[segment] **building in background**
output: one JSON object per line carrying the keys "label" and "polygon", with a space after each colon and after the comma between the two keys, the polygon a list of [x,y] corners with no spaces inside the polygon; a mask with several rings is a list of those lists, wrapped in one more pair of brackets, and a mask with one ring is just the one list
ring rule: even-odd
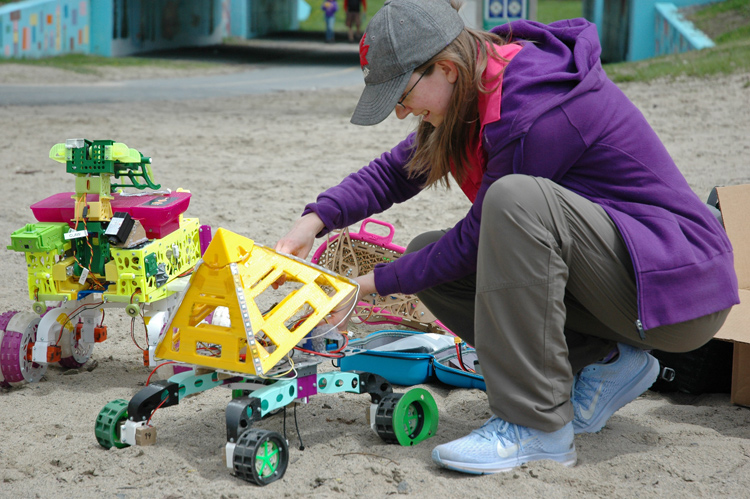
{"label": "building in background", "polygon": [[[305,0],[27,0],[0,6],[0,56],[7,58],[36,58],[75,53],[108,56],[123,56],[157,50],[220,44],[226,37],[253,38],[277,32],[298,30],[300,21],[308,18],[311,8]],[[584,16],[597,25],[603,49],[602,58],[605,62],[632,61],[670,53],[713,47],[713,42],[681,17],[678,8],[707,3],[715,0],[671,0],[664,2],[653,0],[582,0]],[[487,29],[517,19],[536,19],[537,0],[465,0],[461,13],[467,25],[480,29]]]}

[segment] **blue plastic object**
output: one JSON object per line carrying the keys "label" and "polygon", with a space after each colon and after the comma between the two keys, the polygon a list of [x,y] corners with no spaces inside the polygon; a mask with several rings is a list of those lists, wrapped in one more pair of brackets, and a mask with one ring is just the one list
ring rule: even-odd
{"label": "blue plastic object", "polygon": [[[433,364],[435,376],[438,380],[445,384],[462,388],[486,390],[485,382],[482,375],[461,369],[455,349],[452,351],[446,351],[436,355]],[[470,367],[474,367],[473,359],[477,359],[475,350],[464,346],[462,349],[462,356],[464,365],[471,363]]]}
{"label": "blue plastic object", "polygon": [[[481,375],[461,369],[457,359],[454,338],[450,336],[406,330],[386,330],[373,333],[362,339],[351,341],[344,351],[345,356],[339,360],[339,367],[344,371],[364,371],[380,375],[393,384],[407,386],[439,381],[454,387],[486,389]],[[462,344],[462,354],[465,366],[473,368],[473,361],[476,357],[475,350]]]}

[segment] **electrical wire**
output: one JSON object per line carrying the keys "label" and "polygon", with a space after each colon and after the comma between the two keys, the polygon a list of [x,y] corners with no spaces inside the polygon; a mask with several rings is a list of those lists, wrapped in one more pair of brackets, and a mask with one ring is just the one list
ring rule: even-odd
{"label": "electrical wire", "polygon": [[[300,351],[307,354],[330,358],[341,358],[345,356],[342,352],[348,345],[349,339],[346,334],[341,334],[344,340],[342,345],[338,349],[324,352],[320,352],[312,350],[302,348],[295,345],[294,350]],[[315,336],[317,337],[321,335]]]}
{"label": "electrical wire", "polygon": [[195,268],[196,267],[191,267],[191,268],[182,273],[177,276],[178,278],[185,277],[190,275],[194,272]]}
{"label": "electrical wire", "polygon": [[302,441],[301,434],[299,430],[297,419],[297,413],[296,409],[297,405],[295,403],[293,410],[294,417],[295,427],[300,443],[299,450],[302,451],[306,448],[305,447]]}
{"label": "electrical wire", "polygon": [[202,346],[196,348],[196,353],[198,352],[205,351],[209,352],[211,357],[216,357],[220,356],[221,352],[221,348],[217,346],[212,346],[203,342],[198,342],[198,344]]}
{"label": "electrical wire", "polygon": [[[344,339],[343,345],[335,350],[320,352],[296,346],[293,349],[307,354],[330,358],[341,358],[345,355],[341,352],[347,347],[349,340],[347,334],[340,334]],[[356,297],[349,311],[339,322],[323,332],[313,335],[309,335],[305,337],[310,340],[324,336],[332,330],[337,330],[337,328],[350,315],[357,305]],[[290,331],[295,331],[312,313],[308,313],[298,319],[289,327]],[[326,319],[324,319],[326,324],[330,325]]]}
{"label": "electrical wire", "polygon": [[[296,410],[297,404],[294,404],[293,413],[294,417],[295,427],[298,437],[300,443],[299,450],[302,451],[306,448],[305,447],[302,441],[301,434],[298,426]],[[283,431],[284,439],[288,441],[286,429],[286,405],[283,409]]]}
{"label": "electrical wire", "polygon": [[150,422],[152,418],[155,414],[158,409],[171,397],[167,396],[160,403],[152,412],[148,419],[146,423],[146,426],[151,426]]}
{"label": "electrical wire", "polygon": [[75,309],[67,316],[65,321],[61,325],[60,331],[57,340],[55,341],[55,345],[58,345],[62,337],[66,325],[71,322],[71,320],[84,311],[93,309],[100,306],[104,303],[103,301],[94,304],[86,305],[81,305]]}
{"label": "electrical wire", "polygon": [[135,331],[134,333],[135,325],[134,327],[135,322],[135,318],[134,316],[131,320],[130,334],[133,342],[138,349],[142,351],[146,351],[145,349],[141,347],[135,338]]}
{"label": "electrical wire", "polygon": [[166,365],[171,364],[176,364],[179,362],[173,361],[166,361],[156,366],[151,372],[148,377],[146,382],[146,386],[150,385],[150,380],[153,375],[155,374],[158,369]]}
{"label": "electrical wire", "polygon": [[[256,374],[256,376],[262,379],[269,380],[276,380],[281,378],[288,379],[295,379],[299,376],[294,366],[294,362],[291,357],[292,356],[287,355],[286,357],[290,364],[290,369],[282,373],[277,374],[273,376],[267,376],[260,374]],[[294,371],[294,376],[290,377],[285,376],[290,373]]]}
{"label": "electrical wire", "polygon": [[[84,215],[81,221],[83,222],[84,230],[86,233],[85,240],[90,252],[89,265],[88,267],[84,266],[79,260],[74,251],[73,257],[76,262],[82,269],[86,269],[90,274],[94,289],[104,289],[105,287],[95,276],[94,272],[91,269],[91,264],[93,260],[94,252],[91,242],[88,236],[87,221],[85,214]],[[86,203],[86,196],[85,194],[78,198],[77,199],[77,203]],[[76,208],[76,214],[74,222],[76,229],[78,228],[79,219],[78,216],[78,211]]]}
{"label": "electrical wire", "polygon": [[468,372],[475,373],[475,370],[466,366],[464,363],[462,353],[461,347],[461,343],[456,342],[455,344],[457,353],[457,357],[459,361],[460,366],[463,371]]}

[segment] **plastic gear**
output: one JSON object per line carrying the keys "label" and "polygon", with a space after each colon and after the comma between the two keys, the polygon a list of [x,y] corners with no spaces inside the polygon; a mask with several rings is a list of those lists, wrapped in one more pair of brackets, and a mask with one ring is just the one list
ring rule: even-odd
{"label": "plastic gear", "polygon": [[437,406],[431,394],[422,388],[415,388],[403,394],[399,393],[391,393],[382,398],[378,406],[376,416],[376,431],[383,441],[390,443],[398,443],[403,446],[412,446],[434,435],[438,425],[438,415]]}
{"label": "plastic gear", "polygon": [[260,429],[249,429],[241,434],[234,449],[233,464],[235,474],[245,480],[263,486],[283,477],[288,465],[289,454],[287,442],[279,433]]}
{"label": "plastic gear", "polygon": [[97,416],[95,427],[95,433],[97,440],[101,446],[107,449],[112,447],[121,448],[130,446],[120,440],[120,423],[128,418],[128,401],[123,399],[117,399],[107,403]]}

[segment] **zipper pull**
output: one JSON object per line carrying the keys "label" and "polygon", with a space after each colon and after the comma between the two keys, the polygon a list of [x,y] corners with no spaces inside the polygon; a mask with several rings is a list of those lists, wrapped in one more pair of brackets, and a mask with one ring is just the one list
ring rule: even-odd
{"label": "zipper pull", "polygon": [[642,323],[640,319],[637,319],[635,322],[636,327],[639,335],[641,339],[645,341],[645,332]]}

